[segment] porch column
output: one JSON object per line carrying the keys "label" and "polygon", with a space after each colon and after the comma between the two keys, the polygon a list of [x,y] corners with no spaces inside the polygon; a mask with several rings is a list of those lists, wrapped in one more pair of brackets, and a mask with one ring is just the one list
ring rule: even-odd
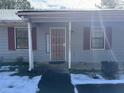
{"label": "porch column", "polygon": [[30,71],[34,68],[33,57],[32,44],[32,27],[31,22],[28,22],[28,40],[29,52],[29,71]]}
{"label": "porch column", "polygon": [[68,56],[68,68],[71,69],[71,29],[72,31],[71,26],[71,22],[69,22],[69,43]]}

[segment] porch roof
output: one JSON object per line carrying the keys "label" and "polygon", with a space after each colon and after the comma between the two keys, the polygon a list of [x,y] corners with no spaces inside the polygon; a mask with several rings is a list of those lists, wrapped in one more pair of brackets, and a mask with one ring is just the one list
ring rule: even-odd
{"label": "porch roof", "polygon": [[124,10],[34,10],[32,11],[18,11],[17,14],[19,17],[30,19],[33,22],[64,22],[73,21],[71,22],[75,21],[73,22],[77,21],[75,22],[80,21],[92,21],[90,20],[97,21],[101,20],[106,21],[124,21],[123,18],[124,20]]}
{"label": "porch roof", "polygon": [[5,24],[16,23],[14,24],[18,23],[22,23],[23,21],[20,17],[16,15],[17,11],[18,11],[20,10],[10,9],[0,9],[0,26],[1,24]]}

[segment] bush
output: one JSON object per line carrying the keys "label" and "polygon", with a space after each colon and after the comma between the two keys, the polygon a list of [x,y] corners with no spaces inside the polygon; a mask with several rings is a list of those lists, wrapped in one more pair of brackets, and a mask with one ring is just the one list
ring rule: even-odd
{"label": "bush", "polygon": [[20,56],[21,57],[17,57],[16,60],[18,62],[24,62],[24,58]]}
{"label": "bush", "polygon": [[101,71],[102,69],[102,73],[105,78],[110,79],[117,79],[118,77],[118,69],[119,71],[117,62],[108,61],[104,61],[102,62],[101,63],[102,67]]}
{"label": "bush", "polygon": [[2,55],[0,58],[0,62],[3,62],[4,61],[4,57]]}

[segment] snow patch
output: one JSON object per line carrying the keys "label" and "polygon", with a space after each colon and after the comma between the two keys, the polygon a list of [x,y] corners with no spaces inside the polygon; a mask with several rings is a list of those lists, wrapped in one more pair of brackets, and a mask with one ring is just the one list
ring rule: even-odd
{"label": "snow patch", "polygon": [[122,75],[121,74],[120,79],[116,80],[107,80],[103,78],[100,76],[102,78],[96,79],[94,79],[88,76],[89,75],[79,74],[71,74],[71,82],[73,85],[86,84],[115,84],[124,83],[124,75]]}
{"label": "snow patch", "polygon": [[21,76],[11,76],[9,75],[13,74],[17,72],[0,72],[0,93],[28,93],[26,92],[32,93],[36,93],[38,89],[37,84],[38,86],[38,83],[41,78],[41,76],[37,76],[31,79],[27,76],[19,77]]}
{"label": "snow patch", "polygon": [[101,75],[97,74],[95,75],[100,79],[104,79]]}
{"label": "snow patch", "polygon": [[10,70],[10,67],[19,67],[17,66],[2,66],[1,68],[0,66],[0,71],[3,70]]}
{"label": "snow patch", "polygon": [[122,73],[119,77],[119,79],[123,80],[124,79],[124,75]]}

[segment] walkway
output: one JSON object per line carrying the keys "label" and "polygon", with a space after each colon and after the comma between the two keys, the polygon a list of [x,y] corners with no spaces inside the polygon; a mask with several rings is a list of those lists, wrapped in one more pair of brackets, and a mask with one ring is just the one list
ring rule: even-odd
{"label": "walkway", "polygon": [[39,83],[38,86],[38,88],[41,90],[37,93],[74,93],[74,88],[72,84],[71,85],[70,75],[67,73],[60,73],[53,71],[49,70],[47,71],[43,74],[42,78]]}

